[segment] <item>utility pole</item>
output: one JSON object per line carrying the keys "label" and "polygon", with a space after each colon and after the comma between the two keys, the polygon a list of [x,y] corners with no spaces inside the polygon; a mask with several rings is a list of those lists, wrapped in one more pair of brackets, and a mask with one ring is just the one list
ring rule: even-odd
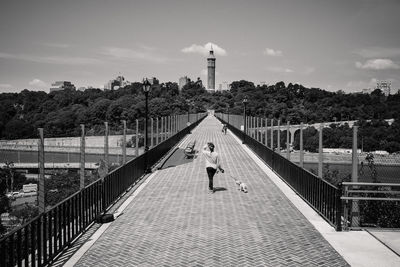
{"label": "utility pole", "polygon": [[85,181],[84,183],[85,175],[85,125],[83,124],[81,124],[81,135],[80,154],[80,190],[82,190],[85,186]]}
{"label": "utility pole", "polygon": [[44,139],[43,128],[38,128],[39,134],[39,148],[38,146],[39,152],[39,185],[38,196],[39,212],[42,213],[45,211],[45,178],[44,174],[45,164],[44,143]]}

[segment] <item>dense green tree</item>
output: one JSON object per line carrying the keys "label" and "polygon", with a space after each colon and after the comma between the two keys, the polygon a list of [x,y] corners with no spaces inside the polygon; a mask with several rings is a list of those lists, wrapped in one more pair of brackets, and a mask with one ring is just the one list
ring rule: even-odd
{"label": "dense green tree", "polygon": [[13,139],[30,138],[36,135],[35,134],[33,127],[30,123],[20,119],[15,118],[7,122],[2,133],[5,138],[8,139]]}
{"label": "dense green tree", "polygon": [[[317,88],[306,88],[298,84],[278,82],[270,85],[255,86],[252,82],[242,80],[232,82],[230,91],[207,93],[202,84],[197,81],[189,82],[180,92],[177,84],[168,82],[153,86],[149,95],[149,114],[153,117],[166,116],[172,114],[183,114],[189,112],[203,112],[208,109],[214,109],[218,112],[228,112],[229,107],[229,114],[243,114],[243,98],[248,97],[247,113],[252,116],[280,119],[283,124],[289,121],[293,124],[350,120],[359,120],[363,121],[373,119],[371,124],[360,125],[360,139],[364,140],[364,148],[369,150],[378,149],[397,150],[400,137],[398,121],[400,117],[400,93],[386,97],[379,89],[369,94],[353,93],[347,94],[342,91],[330,92]],[[144,116],[144,95],[141,83],[137,82],[125,87],[115,90],[88,89],[83,92],[67,90],[48,94],[41,92],[34,92],[25,90],[20,93],[6,93],[0,94],[0,138],[21,138],[36,137],[37,127],[44,127],[46,136],[62,136],[79,134],[79,124],[84,123],[91,134],[99,134],[104,130],[103,122],[107,120],[112,127],[119,127],[122,119],[128,120],[128,125],[134,124],[136,119],[142,120]],[[344,129],[326,130],[324,145],[349,147],[349,132]],[[393,126],[379,123],[388,118],[393,118],[397,119]]]}

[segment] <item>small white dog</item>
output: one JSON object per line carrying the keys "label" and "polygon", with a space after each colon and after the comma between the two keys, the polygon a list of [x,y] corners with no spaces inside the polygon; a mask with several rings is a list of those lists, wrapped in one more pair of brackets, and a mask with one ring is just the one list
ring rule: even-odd
{"label": "small white dog", "polygon": [[238,180],[235,181],[235,182],[238,186],[238,190],[240,191],[244,191],[242,192],[246,193],[248,192],[247,187],[248,186],[244,183]]}

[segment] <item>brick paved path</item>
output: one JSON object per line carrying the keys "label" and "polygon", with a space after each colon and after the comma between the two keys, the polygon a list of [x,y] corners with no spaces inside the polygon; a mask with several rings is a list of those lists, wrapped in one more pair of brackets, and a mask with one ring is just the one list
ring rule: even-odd
{"label": "brick paved path", "polygon": [[[148,184],[125,210],[123,215],[116,220],[111,225],[78,262],[76,266],[348,266],[344,260],[289,201],[252,160],[230,134],[222,135],[220,123],[214,117],[208,117],[199,125],[182,145],[194,138],[197,140],[196,149],[200,150],[207,141],[212,141],[216,146],[216,151],[220,153],[226,174],[216,174],[214,186],[221,189],[214,194],[208,194],[208,182],[205,170],[205,160],[201,154],[193,161],[159,171]],[[239,178],[248,184],[249,193],[245,194],[238,191],[231,175]]]}

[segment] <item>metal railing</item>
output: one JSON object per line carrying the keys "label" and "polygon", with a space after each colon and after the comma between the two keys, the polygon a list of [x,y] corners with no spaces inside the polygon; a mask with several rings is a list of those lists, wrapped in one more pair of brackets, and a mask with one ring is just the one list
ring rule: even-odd
{"label": "metal railing", "polygon": [[376,183],[354,182],[343,182],[343,195],[341,198],[344,202],[344,218],[343,229],[355,229],[372,227],[395,228],[400,228],[400,184],[396,183]]}
{"label": "metal railing", "polygon": [[228,126],[229,129],[251,149],[268,165],[304,200],[330,224],[338,231],[342,230],[341,222],[342,212],[341,198],[342,193],[341,186],[337,187],[327,182],[275,152],[263,144],[241,130],[237,128],[243,126],[243,120],[237,115],[231,115],[230,121],[232,124],[228,123],[227,114],[216,114],[217,118]]}
{"label": "metal railing", "polygon": [[124,165],[116,169],[110,173],[103,179],[97,180],[50,209],[44,212],[29,222],[14,230],[5,235],[0,241],[0,266],[43,266],[52,262],[58,254],[71,244],[71,242],[84,232],[95,220],[97,216],[108,210],[112,204],[116,202],[122,194],[139,181],[146,171],[146,165],[150,166],[154,164],[158,161],[175,145],[187,134],[203,120],[206,114],[199,114],[196,121],[174,135],[158,144],[147,152],[131,160]]}

